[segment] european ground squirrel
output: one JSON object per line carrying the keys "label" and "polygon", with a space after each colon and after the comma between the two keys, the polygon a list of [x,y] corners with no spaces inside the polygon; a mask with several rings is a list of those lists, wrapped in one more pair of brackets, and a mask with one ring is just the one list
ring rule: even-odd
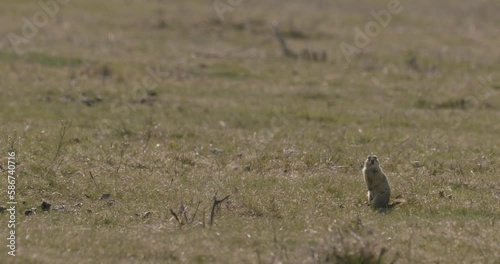
{"label": "european ground squirrel", "polygon": [[391,194],[391,189],[388,180],[386,176],[380,168],[379,163],[377,156],[373,155],[369,155],[366,160],[364,165],[363,172],[366,184],[368,189],[368,201],[370,205],[377,209],[388,208]]}

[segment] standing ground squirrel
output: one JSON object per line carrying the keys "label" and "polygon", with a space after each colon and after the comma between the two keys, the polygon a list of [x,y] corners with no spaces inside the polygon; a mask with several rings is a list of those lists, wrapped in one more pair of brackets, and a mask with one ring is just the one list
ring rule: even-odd
{"label": "standing ground squirrel", "polygon": [[368,201],[370,205],[377,209],[385,208],[389,208],[389,202],[391,193],[391,189],[388,180],[386,176],[382,171],[379,165],[379,162],[376,155],[369,155],[366,160],[364,165],[363,172],[365,180],[368,190]]}

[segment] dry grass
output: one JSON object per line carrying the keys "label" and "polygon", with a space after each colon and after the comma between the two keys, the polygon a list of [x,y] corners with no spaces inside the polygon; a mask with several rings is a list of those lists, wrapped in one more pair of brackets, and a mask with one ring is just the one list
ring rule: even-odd
{"label": "dry grass", "polygon": [[[458,263],[496,263],[500,257],[499,215],[500,183],[499,178],[500,62],[499,1],[443,1],[401,1],[405,9],[348,64],[338,46],[343,42],[353,42],[355,26],[363,27],[371,18],[370,11],[385,8],[387,1],[317,1],[290,1],[286,5],[272,1],[244,1],[220,22],[209,1],[130,1],[114,0],[103,3],[96,1],[72,1],[23,48],[25,55],[16,56],[6,38],[0,45],[0,71],[2,75],[1,154],[13,143],[18,155],[18,257],[1,257],[8,263]],[[361,166],[366,154],[376,153],[396,195],[400,195],[409,202],[381,215],[366,206]],[[29,0],[3,4],[0,28],[2,34],[21,31],[23,16],[30,17],[40,8]],[[298,52],[304,49],[328,52],[328,62],[283,57],[270,28],[276,20],[290,48]],[[0,213],[0,235],[7,237],[6,214]],[[216,193],[218,198],[230,197],[215,207],[212,227],[209,222]],[[24,209],[38,207],[36,215],[23,216]],[[143,85],[149,68],[159,72]],[[46,213],[40,207],[44,200],[53,205]]]}

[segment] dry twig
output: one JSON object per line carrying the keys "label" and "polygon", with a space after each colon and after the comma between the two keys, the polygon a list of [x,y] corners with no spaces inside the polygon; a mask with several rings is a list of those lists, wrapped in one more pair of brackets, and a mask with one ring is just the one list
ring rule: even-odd
{"label": "dry twig", "polygon": [[275,36],[278,40],[282,49],[283,53],[286,57],[297,58],[298,56],[296,53],[289,49],[282,35],[277,22],[273,22],[272,25],[273,31]]}
{"label": "dry twig", "polygon": [[199,208],[199,206],[201,203],[202,202],[198,202],[198,204],[194,213],[192,217],[190,222],[188,223],[193,223],[193,221],[194,221]]}
{"label": "dry twig", "polygon": [[178,223],[182,225],[182,224],[177,215],[170,207],[170,212],[174,217],[177,221]]}
{"label": "dry twig", "polygon": [[229,198],[229,195],[220,200],[217,199],[217,193],[216,193],[213,198],[214,202],[212,207],[210,219],[210,225],[209,223],[210,228],[212,226],[215,213],[215,208],[220,204]]}

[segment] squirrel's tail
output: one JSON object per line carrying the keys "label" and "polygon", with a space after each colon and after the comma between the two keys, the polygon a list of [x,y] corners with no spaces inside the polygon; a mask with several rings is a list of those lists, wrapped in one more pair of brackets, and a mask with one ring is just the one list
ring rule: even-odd
{"label": "squirrel's tail", "polygon": [[395,199],[390,203],[389,204],[389,208],[394,208],[396,206],[407,203],[408,202],[404,199],[401,198],[397,198]]}

